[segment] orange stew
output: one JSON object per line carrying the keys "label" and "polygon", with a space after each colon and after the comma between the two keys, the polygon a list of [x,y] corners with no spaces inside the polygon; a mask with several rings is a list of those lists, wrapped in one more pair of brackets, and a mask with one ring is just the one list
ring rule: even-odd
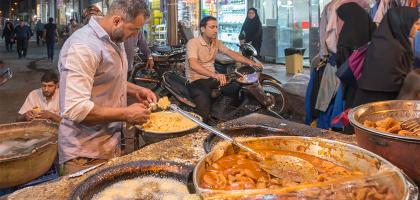
{"label": "orange stew", "polygon": [[[300,184],[304,184],[304,182],[297,182],[283,178],[273,177],[259,167],[258,161],[247,153],[242,151],[236,154],[226,155],[221,158],[209,166],[201,179],[201,184],[202,188],[225,190],[252,189],[262,189],[267,188],[271,189],[291,186],[295,186]],[[318,173],[317,179],[305,183],[305,184],[329,181],[334,179],[357,175],[362,175],[362,173],[358,171],[352,171],[336,164],[317,157],[306,154],[288,151],[272,150],[257,150],[267,157],[274,155],[290,155],[298,157],[312,163]]]}

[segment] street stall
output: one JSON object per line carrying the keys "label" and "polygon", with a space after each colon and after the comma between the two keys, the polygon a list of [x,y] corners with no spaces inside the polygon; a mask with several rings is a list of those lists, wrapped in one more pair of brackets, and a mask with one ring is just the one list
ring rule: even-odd
{"label": "street stall", "polygon": [[[398,168],[381,157],[368,151],[356,146],[356,137],[351,135],[345,135],[292,122],[260,114],[253,114],[220,124],[218,128],[227,134],[256,149],[265,149],[272,153],[289,154],[314,163],[315,169],[324,168],[313,182],[298,181],[293,178],[286,180],[263,173],[255,165],[255,161],[249,155],[210,133],[199,129],[192,133],[179,137],[168,139],[148,145],[130,154],[113,159],[91,171],[62,177],[54,181],[40,185],[25,188],[9,195],[8,199],[100,199],[108,195],[117,199],[118,195],[133,195],[130,189],[138,192],[136,197],[152,197],[157,194],[164,199],[239,199],[245,195],[251,198],[262,199],[269,196],[287,199],[297,197],[318,197],[328,199],[338,199],[342,197],[365,199],[360,195],[374,195],[379,198],[400,199],[416,199],[418,194],[417,188],[410,179]],[[232,176],[220,173],[222,169],[233,172],[228,166],[244,167],[244,173],[236,173]],[[226,156],[232,158],[228,162]]]}

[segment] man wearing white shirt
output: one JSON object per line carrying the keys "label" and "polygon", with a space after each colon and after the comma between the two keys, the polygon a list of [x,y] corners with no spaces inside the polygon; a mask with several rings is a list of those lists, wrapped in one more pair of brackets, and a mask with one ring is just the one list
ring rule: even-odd
{"label": "man wearing white shirt", "polygon": [[24,103],[18,113],[19,113],[18,121],[30,121],[36,118],[47,119],[58,122],[62,119],[59,115],[59,106],[58,83],[58,76],[53,72],[46,72],[41,79],[41,88],[32,91],[27,97]]}

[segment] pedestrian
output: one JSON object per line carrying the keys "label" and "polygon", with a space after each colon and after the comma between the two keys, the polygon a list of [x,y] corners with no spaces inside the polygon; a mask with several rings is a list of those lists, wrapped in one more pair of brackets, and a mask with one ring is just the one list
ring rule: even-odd
{"label": "pedestrian", "polygon": [[142,54],[147,58],[146,67],[148,69],[152,69],[154,65],[153,58],[151,54],[148,46],[142,31],[140,31],[137,37],[133,37],[129,38],[125,43],[124,41],[124,45],[126,52],[128,64],[128,77],[131,78],[131,74],[134,69],[134,60],[135,54],[138,52],[135,52],[136,47],[138,47]]}
{"label": "pedestrian", "polygon": [[14,37],[13,32],[14,34],[14,29],[13,24],[9,21],[7,21],[3,30],[2,37],[3,38],[5,39],[6,49],[8,52],[12,52],[12,48],[14,41]]}
{"label": "pedestrian", "polygon": [[82,17],[83,21],[83,25],[84,25],[88,24],[89,20],[90,20],[91,16],[103,16],[103,14],[100,9],[96,6],[94,5],[92,5],[84,9]]}
{"label": "pedestrian", "polygon": [[420,27],[419,13],[416,8],[402,7],[398,7],[388,10],[375,33],[373,34],[371,43],[368,49],[361,76],[358,82],[358,88],[355,95],[354,106],[377,101],[392,100],[396,99],[400,91],[405,78],[413,66],[414,59],[414,55],[410,38],[414,38],[416,32]]}
{"label": "pedestrian", "polygon": [[70,22],[68,29],[69,29],[69,37],[77,30],[80,28],[80,27],[76,19],[71,19]]}
{"label": "pedestrian", "polygon": [[262,26],[259,16],[256,9],[254,8],[250,8],[247,13],[247,17],[241,29],[239,36],[240,44],[246,43],[250,43],[251,41],[251,45],[257,50],[258,55],[260,55],[260,53],[262,42],[263,35]]}
{"label": "pedestrian", "polygon": [[17,50],[19,59],[23,57],[24,58],[26,58],[28,46],[28,42],[31,36],[31,32],[30,27],[26,25],[26,22],[22,20],[16,28],[15,27],[14,33],[16,40],[17,46]]}
{"label": "pedestrian", "polygon": [[51,62],[53,61],[54,53],[54,46],[56,41],[58,37],[58,33],[56,24],[53,23],[54,19],[53,18],[49,18],[48,22],[44,27],[43,37],[46,42],[47,46],[47,50],[48,58]]}
{"label": "pedestrian", "polygon": [[[376,26],[373,22],[368,12],[356,3],[352,2],[341,5],[336,11],[337,15],[344,23],[340,33],[339,38],[337,44],[337,67],[339,68],[349,57],[353,51],[363,46],[368,44],[371,40],[373,34],[376,28]],[[342,82],[343,88],[343,98],[346,104],[345,103],[346,108],[352,108],[354,96],[357,89],[350,85]]]}
{"label": "pedestrian", "polygon": [[43,36],[44,24],[40,21],[42,20],[38,19],[35,27],[36,35],[37,42],[37,46],[40,46],[40,42],[41,42],[43,46],[44,44]]}
{"label": "pedestrian", "polygon": [[[136,36],[150,15],[147,5],[144,0],[114,0],[109,8],[106,16],[92,16],[87,24],[74,33],[65,43],[61,49],[58,65],[60,73],[60,108],[62,119],[59,129],[58,143],[59,163],[63,165],[64,174],[72,173],[98,164],[120,155],[120,141],[122,122],[141,125],[148,120],[150,112],[147,108],[149,103],[156,102],[156,95],[150,90],[127,82],[127,61],[123,42],[129,38]],[[135,98],[140,102],[127,106],[127,95]]]}

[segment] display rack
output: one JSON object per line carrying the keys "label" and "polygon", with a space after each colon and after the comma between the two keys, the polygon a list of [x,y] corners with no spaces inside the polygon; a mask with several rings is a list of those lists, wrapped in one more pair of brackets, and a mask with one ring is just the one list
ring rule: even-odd
{"label": "display rack", "polygon": [[219,1],[218,8],[218,14],[219,30],[218,37],[225,45],[227,47],[235,51],[239,51],[238,43],[239,45],[239,39],[238,39],[242,25],[247,15],[247,4],[246,0],[226,0],[222,1]]}
{"label": "display rack", "polygon": [[157,25],[155,26],[155,30],[153,34],[155,41],[161,44],[165,44],[167,39],[166,36],[167,38],[167,33],[166,26],[163,24],[159,25]]}

